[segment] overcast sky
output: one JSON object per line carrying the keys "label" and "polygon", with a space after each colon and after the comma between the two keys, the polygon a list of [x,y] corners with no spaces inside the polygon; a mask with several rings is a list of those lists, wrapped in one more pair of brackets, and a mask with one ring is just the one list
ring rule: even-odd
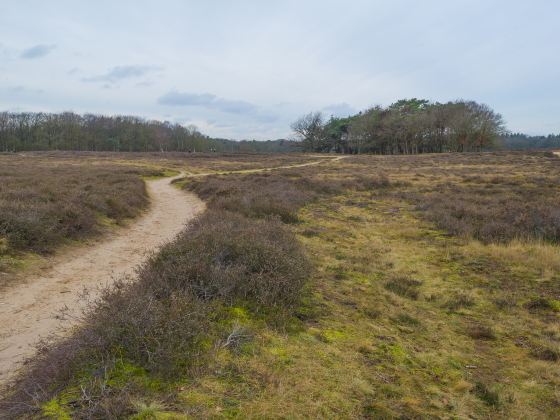
{"label": "overcast sky", "polygon": [[560,132],[560,2],[553,0],[472,0],[266,1],[186,0],[166,1],[48,1],[4,0],[0,8],[0,110],[23,111],[68,111],[134,115],[196,125],[206,134],[225,137],[267,139],[290,136],[289,124],[301,114],[314,110],[343,116],[376,104],[387,105],[400,98],[418,97],[441,101],[471,99],[487,104],[503,115],[510,130],[538,134]]}

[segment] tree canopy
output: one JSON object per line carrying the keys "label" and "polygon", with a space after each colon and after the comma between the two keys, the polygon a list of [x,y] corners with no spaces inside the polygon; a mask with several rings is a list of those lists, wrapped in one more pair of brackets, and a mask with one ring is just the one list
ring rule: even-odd
{"label": "tree canopy", "polygon": [[67,112],[58,114],[46,113],[22,113],[0,112],[0,152],[12,152],[38,150],[112,151],[128,151],[141,152],[164,151],[207,152],[211,151],[224,152],[283,152],[299,150],[299,143],[287,140],[278,140],[262,142],[254,141],[236,141],[209,137],[203,134],[193,125],[187,126],[129,116],[108,116],[88,114],[83,115]]}
{"label": "tree canopy", "polygon": [[325,122],[320,113],[309,113],[291,124],[305,151],[322,152],[395,154],[411,154],[431,152],[462,151],[478,151],[492,147],[500,136],[505,133],[502,117],[487,106],[471,101],[459,101],[444,103],[434,103],[421,99],[414,98],[400,100],[387,107],[376,106],[352,116],[344,118],[332,117]]}
{"label": "tree canopy", "polygon": [[506,149],[515,150],[542,149],[560,149],[560,134],[555,135],[551,134],[547,136],[531,136],[519,133],[510,133],[500,137],[500,146]]}

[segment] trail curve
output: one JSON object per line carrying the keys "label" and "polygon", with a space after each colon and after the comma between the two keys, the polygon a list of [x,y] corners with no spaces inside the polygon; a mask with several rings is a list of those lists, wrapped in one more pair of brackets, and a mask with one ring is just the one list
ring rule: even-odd
{"label": "trail curve", "polygon": [[171,181],[183,175],[177,177],[152,180],[147,181],[147,188],[151,201],[149,209],[129,226],[118,230],[114,233],[90,246],[81,247],[55,259],[53,266],[40,275],[8,288],[0,292],[0,384],[6,382],[17,370],[25,359],[34,354],[36,342],[42,337],[68,329],[72,322],[60,320],[60,308],[67,307],[70,314],[78,312],[85,303],[78,298],[83,289],[94,290],[110,281],[127,274],[133,274],[135,269],[145,258],[147,254],[166,242],[171,240],[182,230],[186,223],[204,209],[204,203],[193,194],[182,191],[171,185]]}
{"label": "trail curve", "polygon": [[9,381],[25,360],[33,355],[40,338],[56,333],[64,333],[73,325],[72,321],[60,319],[60,309],[65,307],[69,315],[78,313],[86,303],[78,297],[85,288],[90,292],[124,275],[132,275],[136,267],[143,262],[147,254],[175,237],[189,221],[205,209],[205,204],[194,194],[177,189],[171,184],[174,180],[220,174],[253,173],[310,166],[337,161],[345,157],[309,156],[317,159],[310,162],[276,167],[191,174],[182,173],[175,177],[146,181],[151,203],[148,211],[128,227],[122,229],[90,246],[82,247],[65,253],[54,260],[53,265],[41,275],[29,277],[24,283],[14,285],[0,291],[0,388]]}

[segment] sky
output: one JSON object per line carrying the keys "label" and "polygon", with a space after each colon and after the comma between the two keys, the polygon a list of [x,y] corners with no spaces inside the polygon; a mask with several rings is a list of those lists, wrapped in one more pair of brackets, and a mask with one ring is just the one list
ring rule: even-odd
{"label": "sky", "polygon": [[508,130],[533,134],[560,133],[560,2],[553,0],[421,0],[351,0],[341,1],[319,0],[254,0],[62,1],[0,0],[0,111],[35,111],[133,115],[198,127],[203,133],[217,137],[261,140],[291,137],[290,123],[309,111],[322,111],[325,116],[346,116],[374,105],[387,105],[401,98],[417,97],[441,102],[464,99],[485,103],[503,115]]}

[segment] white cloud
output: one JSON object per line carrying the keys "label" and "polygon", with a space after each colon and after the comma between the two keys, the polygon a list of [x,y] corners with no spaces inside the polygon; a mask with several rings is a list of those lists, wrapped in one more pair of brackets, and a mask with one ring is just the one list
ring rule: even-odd
{"label": "white cloud", "polygon": [[[150,118],[166,118],[175,121],[198,121],[205,133],[227,137],[264,139],[289,136],[290,121],[311,110],[322,110],[328,115],[343,115],[377,104],[388,104],[402,97],[422,97],[442,101],[464,98],[484,102],[503,114],[512,129],[533,132],[560,132],[560,102],[554,99],[560,91],[560,80],[557,76],[560,58],[555,52],[560,41],[560,33],[556,30],[560,4],[544,0],[497,0],[493,1],[395,0],[323,0],[268,2],[245,0],[234,2],[163,1],[101,0],[94,3],[59,0],[54,6],[48,2],[35,2],[33,9],[16,2],[6,2],[0,15],[0,52],[2,71],[0,75],[0,109],[17,109],[135,114]],[[13,90],[16,86],[26,87],[26,92]]]}

